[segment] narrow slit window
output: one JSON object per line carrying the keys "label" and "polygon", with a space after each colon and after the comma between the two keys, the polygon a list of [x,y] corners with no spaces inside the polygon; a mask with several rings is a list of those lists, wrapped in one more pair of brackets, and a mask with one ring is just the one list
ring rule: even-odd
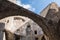
{"label": "narrow slit window", "polygon": [[37,30],[35,30],[34,33],[37,34]]}

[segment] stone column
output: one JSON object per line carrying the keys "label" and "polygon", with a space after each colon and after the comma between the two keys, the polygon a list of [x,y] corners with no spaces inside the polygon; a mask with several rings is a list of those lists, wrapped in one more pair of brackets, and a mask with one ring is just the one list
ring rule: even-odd
{"label": "stone column", "polygon": [[6,40],[6,36],[4,31],[3,36],[3,40]]}
{"label": "stone column", "polygon": [[3,40],[4,31],[3,33],[5,25],[4,23],[0,23],[0,40]]}

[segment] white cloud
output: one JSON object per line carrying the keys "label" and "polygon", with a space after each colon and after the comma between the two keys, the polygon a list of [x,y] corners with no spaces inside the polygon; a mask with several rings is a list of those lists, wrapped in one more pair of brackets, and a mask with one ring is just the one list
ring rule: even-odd
{"label": "white cloud", "polygon": [[21,0],[17,0],[17,4],[23,7],[24,8],[29,9],[27,10],[35,11],[35,7],[34,9],[30,4],[25,4],[21,3]]}

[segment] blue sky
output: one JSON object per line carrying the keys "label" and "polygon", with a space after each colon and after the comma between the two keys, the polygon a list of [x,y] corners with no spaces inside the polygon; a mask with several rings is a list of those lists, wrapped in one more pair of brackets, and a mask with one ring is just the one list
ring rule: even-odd
{"label": "blue sky", "polygon": [[59,6],[60,4],[60,0],[17,0],[17,4],[23,7],[36,13],[39,14],[49,3],[54,2],[56,2]]}

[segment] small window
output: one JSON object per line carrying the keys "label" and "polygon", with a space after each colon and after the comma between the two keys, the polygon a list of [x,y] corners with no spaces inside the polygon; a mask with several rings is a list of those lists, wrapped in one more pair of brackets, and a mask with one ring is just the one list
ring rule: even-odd
{"label": "small window", "polygon": [[32,26],[28,25],[27,28],[30,28]]}
{"label": "small window", "polygon": [[7,20],[7,23],[9,23],[9,20]]}
{"label": "small window", "polygon": [[37,34],[37,30],[35,30],[34,33]]}
{"label": "small window", "polygon": [[37,36],[35,39],[36,40],[38,40]]}
{"label": "small window", "polygon": [[53,23],[51,19],[50,21],[49,19],[48,24],[53,25]]}

